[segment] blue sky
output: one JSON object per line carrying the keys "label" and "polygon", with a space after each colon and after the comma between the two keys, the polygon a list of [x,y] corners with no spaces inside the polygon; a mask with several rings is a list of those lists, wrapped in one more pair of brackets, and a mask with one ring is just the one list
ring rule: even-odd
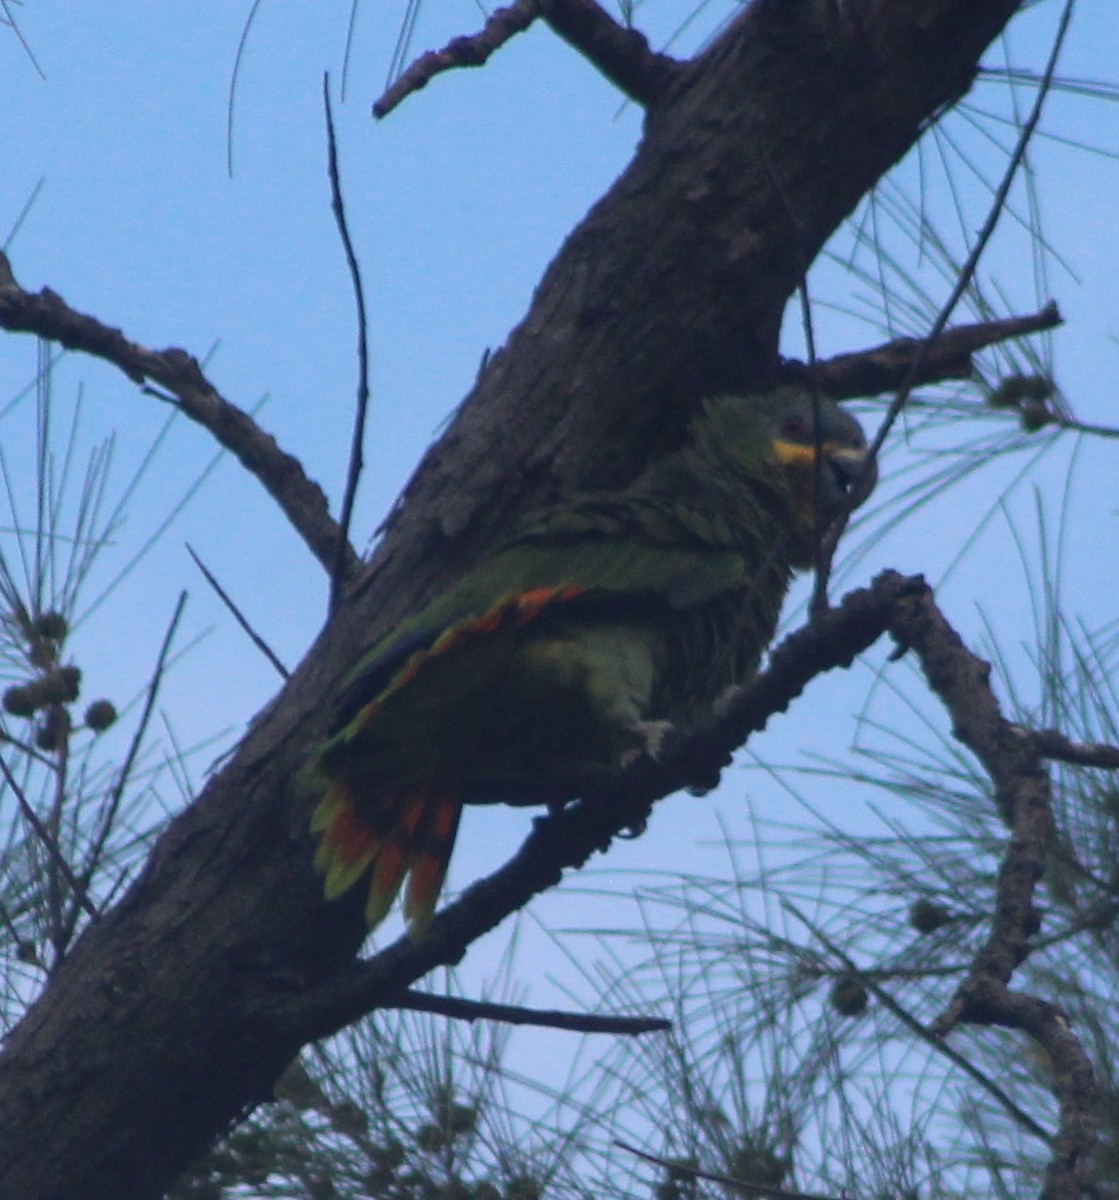
{"label": "blue sky", "polygon": [[[329,69],[338,95],[349,6],[263,4],[249,36],[235,92],[231,178],[227,171],[227,123],[232,70],[248,7],[200,0],[186,6],[125,2],[112,6],[33,4],[14,10],[46,78],[41,80],[13,36],[0,37],[7,106],[0,197],[1,238],[42,180],[35,203],[8,249],[24,287],[48,286],[138,341],[209,356],[209,376],[229,399],[248,409],[267,397],[259,418],[339,503],[346,462],[356,374],[354,307],[329,207],[320,77]],[[373,397],[356,539],[373,530],[424,450],[469,387],[483,351],[498,346],[525,311],[535,283],[566,234],[627,163],[640,132],[639,116],[572,51],[541,27],[513,41],[483,70],[442,76],[380,124],[368,112],[385,79],[403,5],[363,5],[358,14],[346,102],[336,105],[343,185],[370,301]],[[205,635],[166,680],[161,706],[180,746],[236,734],[278,687],[270,667],[247,642],[193,568],[183,546],[189,541],[281,656],[294,665],[319,628],[326,598],[322,574],[255,482],[225,459],[159,544],[80,628],[74,647],[91,691],[122,703],[141,692],[180,587],[191,591],[183,639]],[[1056,142],[1038,142],[1034,157],[1045,229],[1072,272],[1050,260],[1048,281],[1038,287],[1027,241],[1012,217],[1004,221],[989,263],[1012,308],[1029,311],[1053,295],[1069,322],[1051,341],[1058,380],[1084,419],[1117,424],[1116,161]],[[928,506],[858,564],[855,581],[887,565],[940,578],[983,512],[995,511],[987,531],[942,593],[964,634],[981,637],[986,612],[1010,643],[1029,636],[1029,594],[999,498],[1019,459]],[[588,885],[629,887],[628,870],[688,864],[725,862],[720,819],[739,832],[743,789],[758,799],[756,776],[733,772],[720,799],[678,798],[662,806],[647,837],[616,846]],[[1084,446],[1073,498],[1067,603],[1095,626],[1110,618],[1116,589],[1114,447],[1093,440]],[[105,367],[67,358],[53,383],[60,426],[81,390],[83,443],[116,433],[114,476],[119,491],[167,416],[163,408]],[[214,452],[206,433],[176,421],[84,599],[91,602],[194,481]],[[871,679],[826,679],[752,751],[785,762],[801,751],[846,745]],[[954,167],[964,199],[960,214],[946,190],[939,148],[930,143],[904,174],[959,245],[982,223],[985,197],[965,164]],[[885,336],[870,323],[831,311],[868,292],[847,271],[824,265],[814,280],[822,355],[861,347]],[[459,886],[499,861],[525,831],[524,811],[472,814],[463,828],[451,878]],[[1107,77],[1119,39],[1119,16],[1108,3],[1082,4],[1063,69],[1071,76]],[[1119,151],[1117,106],[1060,94],[1044,127],[1060,136]],[[1066,438],[1008,500],[1030,543],[1035,482],[1057,513],[1073,441]],[[460,0],[423,7],[413,46],[416,53],[478,26],[477,5]],[[1058,9],[1047,2],[1013,29],[1013,58],[1040,69]],[[34,375],[34,347],[26,338],[0,340],[0,389],[6,402]],[[595,921],[599,900],[578,901],[578,883],[538,908],[557,926]],[[0,443],[15,474],[33,421],[27,401],[5,416]],[[957,120],[952,133],[992,179],[1003,169],[987,137]],[[673,5],[648,1],[637,14],[658,44],[673,30]],[[977,88],[975,104],[1006,107],[1002,84]],[[202,779],[214,749],[191,760],[193,782]],[[928,272],[928,258],[907,247],[911,270]],[[857,824],[872,819],[860,800],[846,814]],[[180,803],[167,776],[162,797],[172,810]],[[537,978],[532,998],[547,1003],[546,985]],[[891,463],[902,464],[908,452],[900,439]],[[709,6],[706,29],[727,10]],[[795,319],[786,349],[797,352]]]}

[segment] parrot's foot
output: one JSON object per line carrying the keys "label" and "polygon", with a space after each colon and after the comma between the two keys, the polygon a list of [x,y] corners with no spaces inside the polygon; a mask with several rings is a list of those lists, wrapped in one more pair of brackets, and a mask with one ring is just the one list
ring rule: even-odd
{"label": "parrot's foot", "polygon": [[656,720],[652,721],[634,721],[626,727],[639,736],[644,745],[625,751],[621,757],[622,768],[627,768],[644,755],[659,762],[669,739],[676,732],[676,728],[670,720]]}

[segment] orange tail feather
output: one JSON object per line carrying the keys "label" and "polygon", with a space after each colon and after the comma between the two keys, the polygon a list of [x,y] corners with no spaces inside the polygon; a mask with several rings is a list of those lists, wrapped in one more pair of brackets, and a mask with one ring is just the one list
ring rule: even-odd
{"label": "orange tail feather", "polygon": [[323,834],[313,862],[324,877],[324,893],[328,900],[344,894],[369,872],[370,880],[365,912],[369,928],[377,926],[389,910],[407,876],[405,914],[412,936],[418,936],[430,921],[445,875],[461,812],[461,802],[448,796],[414,792],[382,796],[375,808],[376,830],[371,820],[359,811],[347,781],[335,780],[312,816],[312,829]]}
{"label": "orange tail feather", "polygon": [[327,899],[335,899],[354,885],[374,861],[381,847],[381,839],[358,816],[348,787],[340,780],[331,785],[313,814],[311,828],[323,834],[313,864],[324,876],[324,893]]}
{"label": "orange tail feather", "polygon": [[459,800],[444,796],[431,798],[424,811],[424,823],[418,831],[404,903],[404,912],[413,936],[421,935],[431,920],[446,873],[462,810]]}

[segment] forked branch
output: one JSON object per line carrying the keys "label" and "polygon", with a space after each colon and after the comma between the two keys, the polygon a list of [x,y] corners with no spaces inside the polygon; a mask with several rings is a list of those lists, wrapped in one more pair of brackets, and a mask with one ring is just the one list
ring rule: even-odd
{"label": "forked branch", "polygon": [[428,51],[412,62],[373,104],[374,117],[383,118],[413,93],[422,89],[439,74],[453,69],[483,66],[495,52],[540,17],[564,40],[576,49],[628,98],[646,107],[656,102],[679,72],[679,64],[673,57],[651,50],[646,38],[638,30],[616,23],[595,0],[517,0],[493,11],[479,32],[454,38],[440,50]]}

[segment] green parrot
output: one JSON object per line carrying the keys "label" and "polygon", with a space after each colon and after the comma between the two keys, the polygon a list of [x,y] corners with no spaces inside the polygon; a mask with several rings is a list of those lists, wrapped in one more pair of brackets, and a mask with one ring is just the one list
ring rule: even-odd
{"label": "green parrot", "polygon": [[700,714],[725,687],[750,677],[772,637],[793,569],[811,566],[818,532],[827,527],[853,485],[863,497],[874,481],[859,423],[833,403],[787,388],[770,394],[708,398],[693,420],[685,447],[655,461],[624,491],[584,494],[533,517],[520,533],[437,599],[370,648],[344,682],[335,731],[313,756],[304,776],[321,795],[311,826],[321,837],[315,858],[327,898],[337,897],[369,875],[366,917],[371,928],[383,919],[407,876],[404,912],[415,937],[434,913],[464,803],[559,804],[573,799],[593,769],[619,768],[643,753],[655,755],[667,730]]}

